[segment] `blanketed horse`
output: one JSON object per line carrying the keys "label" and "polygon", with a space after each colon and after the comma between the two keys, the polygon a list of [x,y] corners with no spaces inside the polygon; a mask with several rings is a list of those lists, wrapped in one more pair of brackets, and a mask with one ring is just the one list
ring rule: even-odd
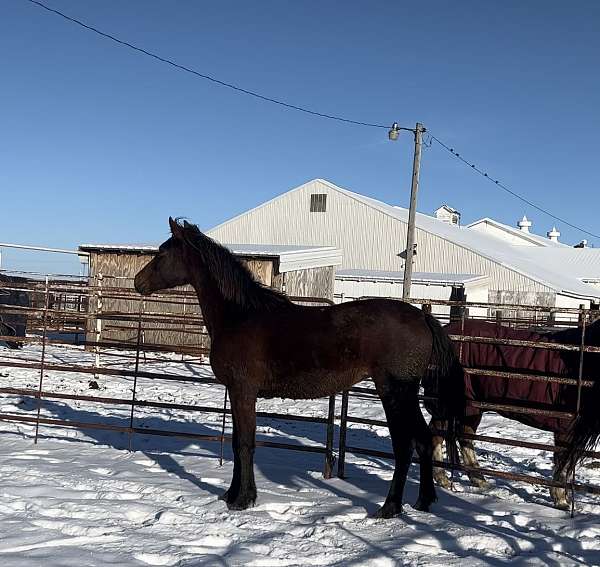
{"label": "blanketed horse", "polygon": [[[537,414],[492,410],[507,418],[553,433],[556,446],[566,446],[564,450],[554,453],[554,480],[563,484],[585,451],[594,447],[600,433],[600,354],[584,353],[582,378],[594,381],[593,387],[581,387],[580,417],[576,420]],[[580,364],[580,352],[485,343],[471,341],[454,343],[463,367],[577,378]],[[545,381],[537,381],[464,373],[464,389],[466,400],[535,408],[545,410],[575,413],[577,401],[577,386]],[[455,322],[445,327],[450,335],[455,335],[563,343],[577,345],[581,343],[582,328],[575,328],[544,334],[530,330],[517,330],[491,323],[466,319],[464,323]],[[467,404],[466,415],[462,419],[462,432],[475,435],[485,409],[472,407]],[[464,465],[477,468],[478,464],[472,441],[463,439],[459,443]],[[586,328],[585,345],[600,346],[600,319]],[[569,504],[564,488],[551,487],[550,492],[556,507],[567,509]],[[443,470],[435,468],[434,476],[439,485],[448,486],[448,480]],[[474,485],[484,487],[488,485],[480,474],[471,471],[469,476]],[[434,459],[442,460],[441,438],[436,436],[434,440]],[[443,422],[433,420],[433,429],[443,429]]]}
{"label": "blanketed horse", "polygon": [[367,377],[372,377],[386,414],[395,456],[395,470],[387,498],[375,516],[388,518],[401,513],[402,497],[414,443],[420,458],[420,486],[416,508],[427,511],[436,498],[432,474],[431,435],[418,404],[418,390],[423,377],[440,396],[440,409],[448,416],[460,412],[461,397],[456,395],[461,379],[460,367],[449,339],[435,319],[406,303],[385,299],[359,301],[324,307],[296,305],[280,292],[258,284],[245,266],[226,249],[205,235],[194,225],[169,219],[172,236],[159,247],[158,255],[134,278],[137,291],[145,294],[190,283],[195,289],[211,341],[210,361],[216,379],[228,388],[232,408],[234,465],[231,485],[222,497],[230,510],[241,510],[255,504],[256,494],[253,466],[255,442],[257,396],[302,399],[325,397],[347,389]]}

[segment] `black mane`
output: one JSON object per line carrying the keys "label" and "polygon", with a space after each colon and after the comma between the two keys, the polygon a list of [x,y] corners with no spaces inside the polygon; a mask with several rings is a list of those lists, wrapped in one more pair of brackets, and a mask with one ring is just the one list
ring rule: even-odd
{"label": "black mane", "polygon": [[211,279],[222,295],[225,300],[233,303],[239,308],[245,311],[253,311],[258,310],[269,311],[275,308],[293,304],[283,293],[257,282],[248,268],[226,248],[201,232],[197,226],[184,221],[182,225],[177,219],[177,221],[182,230],[183,240],[199,254]]}

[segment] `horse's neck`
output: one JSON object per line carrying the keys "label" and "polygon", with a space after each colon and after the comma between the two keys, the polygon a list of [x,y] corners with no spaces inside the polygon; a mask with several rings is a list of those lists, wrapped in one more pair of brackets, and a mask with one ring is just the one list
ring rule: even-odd
{"label": "horse's neck", "polygon": [[190,283],[196,292],[201,310],[204,322],[211,339],[222,330],[225,321],[227,320],[228,324],[235,318],[235,313],[232,312],[232,307],[231,302],[226,300],[216,282],[211,272],[206,266],[201,254],[191,248],[188,252],[186,260],[191,267],[191,279]]}
{"label": "horse's neck", "polygon": [[225,302],[217,287],[210,277],[201,269],[194,272],[191,283],[196,292],[201,310],[203,321],[212,340],[215,334],[222,328],[226,309]]}

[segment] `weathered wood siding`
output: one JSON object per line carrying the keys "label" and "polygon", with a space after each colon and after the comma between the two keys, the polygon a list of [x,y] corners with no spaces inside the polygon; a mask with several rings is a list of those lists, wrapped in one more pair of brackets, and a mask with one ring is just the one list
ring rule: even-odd
{"label": "weathered wood siding", "polygon": [[[101,311],[103,315],[128,313],[136,316],[142,307],[145,313],[158,314],[163,320],[156,322],[145,321],[142,326],[142,339],[145,344],[196,346],[202,343],[198,326],[188,325],[187,331],[185,321],[180,318],[168,321],[169,315],[186,316],[190,318],[200,316],[200,310],[192,288],[188,286],[176,289],[188,292],[190,297],[175,296],[169,297],[168,293],[158,296],[165,299],[164,303],[154,302],[155,296],[145,299],[134,291],[133,277],[155,256],[151,254],[104,252],[92,252],[90,256],[90,284],[97,290],[90,304],[90,313],[99,312],[98,292],[102,293],[101,304]],[[101,320],[101,340],[111,342],[126,342],[136,344],[138,321],[119,320],[113,321]],[[88,319],[88,340],[96,340],[96,319]],[[122,294],[115,290],[111,292],[111,288],[123,288],[135,294],[135,298],[122,299],[113,296]]]}
{"label": "weathered wood siding", "polygon": [[[90,253],[90,283],[96,291],[90,302],[89,311],[94,314],[99,312],[98,291],[101,291],[101,312],[105,315],[126,313],[136,316],[143,307],[144,313],[157,314],[163,319],[159,322],[144,322],[142,338],[145,344],[192,346],[209,346],[207,334],[199,335],[202,330],[191,322],[187,325],[181,317],[195,318],[202,317],[194,290],[189,285],[177,289],[187,293],[185,299],[179,295],[170,298],[168,292],[158,295],[166,302],[154,302],[155,295],[145,299],[135,292],[133,281],[136,274],[154,257],[154,253],[99,251]],[[283,275],[278,273],[278,260],[273,258],[240,257],[257,280],[265,285],[281,289],[285,278],[285,290],[288,295],[333,298],[334,267],[315,268],[290,272]],[[134,317],[129,321],[123,320],[111,321],[101,320],[101,336],[97,337],[97,318],[88,318],[87,329],[88,340],[93,341],[99,338],[103,341],[136,343],[138,322]],[[124,288],[131,291],[136,296],[125,299],[114,297],[119,291],[111,292],[111,288]],[[171,321],[167,320],[170,315],[179,316]]]}
{"label": "weathered wood siding", "polygon": [[291,296],[306,297],[325,298],[333,300],[335,267],[321,267],[310,269],[286,272],[282,275],[285,282],[285,290],[286,294]]}

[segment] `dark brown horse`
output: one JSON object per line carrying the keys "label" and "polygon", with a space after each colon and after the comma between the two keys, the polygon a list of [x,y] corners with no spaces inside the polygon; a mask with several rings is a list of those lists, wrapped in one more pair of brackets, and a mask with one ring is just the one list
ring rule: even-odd
{"label": "dark brown horse", "polygon": [[[554,453],[554,480],[564,484],[585,451],[593,448],[600,434],[600,353],[584,353],[582,377],[593,382],[593,386],[581,388],[580,417],[576,420],[539,413],[522,413],[518,411],[499,411],[500,415],[536,428],[552,432],[556,446],[566,446],[565,450]],[[455,346],[461,353],[461,361],[466,367],[577,378],[580,364],[580,352],[486,343],[474,341]],[[577,386],[553,382],[521,380],[496,376],[464,374],[464,390],[466,399],[505,405],[534,407],[538,409],[575,413],[577,402]],[[582,328],[573,328],[542,334],[533,330],[516,330],[480,321],[466,320],[464,325],[459,322],[451,324],[445,328],[452,335],[549,342],[581,345]],[[461,420],[462,432],[469,434],[477,433],[485,409],[469,407]],[[460,447],[464,463],[471,467],[479,468],[472,440],[460,439]],[[586,328],[585,345],[600,346],[600,319]],[[565,488],[551,487],[550,492],[556,507],[567,510],[570,506]],[[477,472],[469,472],[471,483],[483,488],[487,486],[485,479]],[[439,485],[448,486],[448,480],[443,470],[435,469],[434,476]],[[434,437],[434,458],[441,461],[442,438]],[[433,420],[433,429],[443,429],[444,423]]]}
{"label": "dark brown horse", "polygon": [[[194,225],[169,219],[172,236],[161,245],[157,255],[135,278],[135,288],[144,295],[160,290],[190,283],[196,290],[206,326],[211,338],[211,364],[215,377],[229,389],[233,420],[234,471],[230,487],[223,496],[229,509],[240,510],[253,505],[256,499],[253,465],[255,438],[257,397],[307,399],[328,396],[344,390],[367,377],[372,377],[384,407],[392,440],[396,464],[388,496],[375,516],[387,518],[401,513],[402,497],[414,443],[420,458],[420,488],[416,508],[427,511],[436,498],[432,475],[431,435],[419,407],[417,395],[421,380],[425,377],[433,390],[437,383],[445,385],[440,397],[440,411],[449,415],[461,410],[451,400],[452,376],[437,379],[459,369],[452,345],[440,325],[429,315],[405,303],[392,300],[367,300],[326,307],[296,305],[281,293],[257,283],[245,266],[226,249],[205,235]],[[461,381],[460,373],[455,373],[456,380]]]}

